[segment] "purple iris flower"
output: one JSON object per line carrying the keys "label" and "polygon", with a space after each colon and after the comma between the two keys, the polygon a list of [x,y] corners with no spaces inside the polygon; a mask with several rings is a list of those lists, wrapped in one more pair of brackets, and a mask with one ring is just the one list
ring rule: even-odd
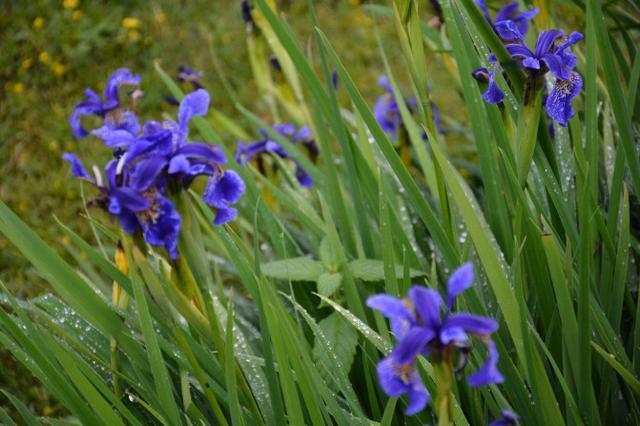
{"label": "purple iris flower", "polygon": [[[314,183],[312,178],[295,159],[294,160],[280,144],[280,143],[271,139],[268,133],[263,129],[259,129],[263,139],[245,144],[239,143],[236,156],[236,160],[241,164],[245,164],[255,157],[264,153],[272,153],[279,156],[280,158],[293,160],[296,166],[295,175],[301,186],[308,187],[312,187]],[[293,124],[287,123],[273,125],[272,129],[284,138],[289,140],[293,144],[301,143],[306,148],[312,159],[315,159],[319,153],[309,128],[305,126],[298,130]]]}
{"label": "purple iris flower", "polygon": [[[391,86],[386,76],[380,76],[378,80],[378,84],[387,91],[377,99],[373,110],[374,116],[384,132],[389,133],[395,140],[398,130],[403,123],[399,107],[397,103]],[[436,128],[438,132],[442,132],[440,124],[440,112],[438,107],[433,102],[429,102],[431,107]],[[412,98],[405,100],[408,109],[412,114],[417,108],[417,102],[414,96]],[[423,133],[423,138],[426,139],[426,133]]]}
{"label": "purple iris flower", "polygon": [[188,124],[193,117],[205,115],[208,111],[210,99],[208,93],[203,89],[199,89],[185,96],[178,111],[178,123],[167,121],[162,125],[156,122],[150,122],[145,125],[146,136],[136,143],[125,156],[131,168],[131,184],[137,191],[145,191],[161,176],[165,176],[187,188],[197,176],[210,176],[203,198],[205,202],[217,209],[214,223],[220,225],[226,223],[234,218],[238,211],[230,205],[239,200],[245,191],[245,184],[236,172],[221,168],[226,162],[226,157],[219,147],[209,144],[188,142],[189,131]]}
{"label": "purple iris flower", "polygon": [[237,202],[245,191],[245,184],[237,173],[223,169],[226,159],[221,149],[213,145],[189,142],[189,122],[195,116],[206,115],[209,105],[209,95],[205,90],[199,89],[184,97],[178,112],[178,123],[168,120],[162,123],[149,120],[136,135],[104,125],[100,130],[100,135],[108,146],[117,147],[113,154],[117,157],[106,165],[105,172],[105,183],[98,168],[94,168],[95,176],[91,176],[74,154],[64,153],[63,158],[71,164],[72,175],[90,182],[99,188],[102,194],[94,202],[118,218],[123,229],[129,233],[141,232],[145,240],[150,244],[164,247],[172,259],[178,258],[178,242],[181,226],[181,218],[169,196],[184,188],[188,188],[195,178],[202,175],[210,177],[203,197],[204,201],[217,209],[214,223],[220,225],[232,220],[238,212],[232,205]]}
{"label": "purple iris flower", "polygon": [[502,410],[501,415],[503,416],[499,419],[492,421],[489,426],[514,426],[518,425],[519,421],[519,416],[516,414],[508,410]]}
{"label": "purple iris flower", "polygon": [[[574,32],[567,36],[561,31],[557,30],[543,31],[538,38],[534,52],[525,45],[524,36],[515,23],[509,20],[496,22],[496,28],[502,34],[509,34],[509,39],[516,41],[505,46],[507,50],[511,55],[526,72],[529,78],[537,78],[550,71],[555,76],[555,82],[551,92],[545,102],[545,109],[551,118],[563,126],[572,118],[575,112],[572,106],[573,99],[578,96],[582,88],[582,77],[574,71],[577,61],[576,57],[568,48],[585,37],[580,33]],[[492,69],[489,73],[489,86],[483,97],[488,103],[497,103],[501,101],[504,95],[495,82],[495,73],[498,66],[496,59],[492,55],[489,59],[492,64]],[[474,71],[474,76],[482,74],[487,69],[479,69]]]}
{"label": "purple iris flower", "polygon": [[484,0],[475,0],[476,4],[480,7],[484,14],[487,21],[494,30],[503,41],[513,41],[513,34],[506,32],[503,33],[497,23],[508,20],[514,23],[522,35],[526,35],[528,33],[529,25],[529,21],[533,19],[539,12],[539,8],[537,8],[521,12],[519,10],[519,2],[513,2],[504,7],[497,12],[494,20],[492,20],[488,9]]}
{"label": "purple iris flower", "polygon": [[97,172],[95,178],[88,174],[85,168],[74,154],[66,153],[62,157],[71,164],[73,176],[89,181],[102,192],[102,196],[97,198],[96,203],[101,206],[111,214],[117,217],[123,229],[128,233],[142,232],[144,239],[150,244],[164,247],[172,259],[178,258],[177,244],[181,225],[181,219],[173,204],[165,195],[165,188],[159,185],[147,188],[144,192],[137,191],[127,185],[128,175],[123,166],[123,159],[110,161],[105,168],[107,182],[103,183],[101,175]]}
{"label": "purple iris flower", "polygon": [[115,71],[108,79],[104,91],[104,100],[92,90],[87,88],[84,92],[85,96],[85,100],[75,105],[74,111],[69,118],[69,123],[72,129],[73,134],[78,138],[85,138],[89,133],[81,124],[81,117],[85,115],[94,115],[105,118],[106,124],[108,124],[113,128],[123,129],[136,134],[139,128],[137,117],[132,112],[120,110],[121,104],[119,94],[119,89],[120,85],[127,85],[138,86],[140,83],[140,76],[132,74],[127,68],[122,68]]}
{"label": "purple iris flower", "polygon": [[376,119],[380,125],[383,131],[395,135],[402,122],[402,120],[399,107],[397,103],[391,86],[386,76],[379,76],[378,85],[385,89],[387,91],[376,100],[373,112]]}
{"label": "purple iris flower", "polygon": [[414,372],[416,359],[418,355],[430,355],[437,360],[445,359],[452,349],[459,348],[465,354],[470,348],[470,336],[477,336],[488,348],[488,356],[484,364],[479,370],[467,377],[467,382],[473,387],[496,383],[502,383],[504,379],[497,366],[499,356],[495,344],[490,337],[498,328],[497,322],[491,318],[465,313],[451,313],[453,305],[457,296],[472,285],[474,279],[472,263],[467,263],[458,268],[451,276],[448,282],[448,296],[445,304],[437,290],[414,285],[409,291],[407,298],[400,299],[384,294],[372,296],[367,301],[367,306],[378,310],[391,320],[391,328],[399,342],[387,358],[382,361],[378,367],[380,384],[389,396],[398,396],[403,393],[409,393],[411,413],[419,411],[427,404],[430,398],[424,386],[418,386],[419,378]]}

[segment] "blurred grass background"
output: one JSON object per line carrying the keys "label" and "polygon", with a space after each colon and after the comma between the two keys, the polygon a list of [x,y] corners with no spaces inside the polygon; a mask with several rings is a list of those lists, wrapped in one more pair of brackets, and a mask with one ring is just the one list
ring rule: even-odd
{"label": "blurred grass background", "polygon": [[[78,184],[72,180],[67,164],[60,159],[64,151],[77,152],[82,158],[100,163],[111,154],[95,139],[76,140],[72,135],[67,120],[86,86],[101,92],[108,74],[120,67],[127,67],[142,75],[145,95],[139,108],[143,119],[159,118],[163,112],[175,115],[175,108],[161,99],[167,92],[153,70],[153,61],[159,60],[165,70],[174,71],[180,64],[204,72],[204,84],[211,94],[213,107],[234,118],[238,117],[213,67],[212,54],[216,56],[242,104],[269,121],[267,106],[258,101],[247,58],[245,29],[240,10],[240,0],[123,1],[40,0],[25,2],[4,2],[0,22],[0,38],[2,49],[0,57],[0,197],[46,240],[64,253],[64,241],[53,215],[92,242],[86,223],[80,216],[82,205]],[[383,70],[372,28],[377,25],[387,43],[393,31],[388,22],[375,22],[361,9],[359,0],[316,1],[320,25],[331,38],[371,103],[381,92],[376,80]],[[7,389],[26,402],[36,415],[60,414],[61,409],[33,379],[31,375],[4,351],[0,351],[0,389]],[[46,283],[5,239],[0,238],[0,279],[16,296],[30,297],[47,291]],[[277,3],[300,37],[301,43],[306,43],[312,32],[305,1],[277,1]],[[0,394],[0,404],[8,408],[4,395]],[[388,49],[392,63],[397,49]],[[234,139],[227,137],[224,142],[233,147]]]}

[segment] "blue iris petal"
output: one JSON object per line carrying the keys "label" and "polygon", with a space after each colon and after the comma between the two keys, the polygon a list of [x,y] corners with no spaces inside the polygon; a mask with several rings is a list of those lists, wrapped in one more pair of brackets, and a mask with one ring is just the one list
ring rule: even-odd
{"label": "blue iris petal", "polygon": [[473,283],[474,278],[473,269],[473,264],[469,262],[458,268],[450,277],[448,281],[447,292],[448,292],[447,307],[450,310],[456,297],[465,290],[469,288]]}
{"label": "blue iris petal", "polygon": [[232,204],[238,201],[245,191],[246,188],[243,180],[235,171],[227,170],[221,175],[217,175],[210,178],[206,189],[203,195],[203,200],[208,204],[218,209],[216,216],[214,220],[214,224],[219,225],[226,223],[234,218],[237,212],[235,208],[231,207]]}
{"label": "blue iris petal", "polygon": [[71,164],[71,170],[74,177],[82,178],[90,181],[91,182],[95,182],[93,178],[89,175],[84,166],[78,159],[76,155],[71,153],[63,153],[63,159]]}
{"label": "blue iris petal", "polygon": [[467,382],[473,387],[475,387],[492,384],[499,384],[504,382],[504,378],[497,367],[499,356],[495,343],[492,341],[487,342],[488,356],[484,364],[478,371],[467,377]]}
{"label": "blue iris petal", "polygon": [[575,112],[572,103],[573,99],[578,96],[582,88],[582,77],[574,71],[567,80],[563,80],[557,79],[550,94],[547,98],[545,104],[545,109],[551,118],[556,121],[561,125],[566,127],[569,120],[574,116]]}
{"label": "blue iris petal", "polygon": [[409,397],[409,404],[405,414],[408,415],[413,415],[423,410],[430,400],[430,396],[421,380],[419,375],[416,370],[415,365],[411,364],[403,365],[396,363],[390,355],[379,363],[377,368],[380,385],[387,395],[394,397],[398,397],[406,393]]}

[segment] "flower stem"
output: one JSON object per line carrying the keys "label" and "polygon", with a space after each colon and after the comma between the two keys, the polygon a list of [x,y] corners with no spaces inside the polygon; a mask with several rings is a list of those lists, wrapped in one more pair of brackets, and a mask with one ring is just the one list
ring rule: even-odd
{"label": "flower stem", "polygon": [[437,395],[435,403],[435,409],[439,426],[449,426],[453,424],[453,412],[452,401],[453,377],[452,354],[451,350],[446,349],[443,358],[437,362],[433,364],[435,373],[435,380],[437,387]]}

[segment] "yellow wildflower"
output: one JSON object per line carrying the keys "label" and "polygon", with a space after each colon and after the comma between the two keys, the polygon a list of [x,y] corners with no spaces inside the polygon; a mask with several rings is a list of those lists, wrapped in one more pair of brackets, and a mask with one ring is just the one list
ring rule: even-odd
{"label": "yellow wildflower", "polygon": [[13,90],[16,94],[20,94],[20,93],[24,92],[25,87],[23,83],[16,83],[13,88]]}
{"label": "yellow wildflower", "polygon": [[141,22],[138,18],[132,17],[126,17],[122,20],[121,24],[123,28],[133,30],[131,29],[135,29],[139,27]]}
{"label": "yellow wildflower", "polygon": [[30,58],[28,58],[24,60],[23,61],[21,64],[21,68],[24,69],[28,69],[32,66],[33,62],[34,61]]}
{"label": "yellow wildflower", "polygon": [[128,31],[128,40],[134,43],[140,40],[141,36],[140,32],[136,30],[132,30]]}
{"label": "yellow wildflower", "polygon": [[79,2],[79,0],[64,0],[63,3],[63,7],[66,9],[74,9],[78,6]]}
{"label": "yellow wildflower", "polygon": [[41,29],[44,26],[45,22],[43,18],[41,17],[36,17],[33,22],[33,27],[37,29]]}
{"label": "yellow wildflower", "polygon": [[83,13],[79,10],[75,10],[72,14],[72,19],[77,21],[78,20],[81,18],[82,14]]}
{"label": "yellow wildflower", "polygon": [[57,76],[61,76],[65,73],[66,69],[66,67],[62,64],[56,61],[51,64],[51,68],[53,71]]}
{"label": "yellow wildflower", "polygon": [[166,20],[166,15],[162,12],[159,13],[154,16],[155,20],[158,24],[163,24]]}
{"label": "yellow wildflower", "polygon": [[56,153],[60,151],[60,145],[57,140],[53,140],[49,142],[48,147],[49,151]]}
{"label": "yellow wildflower", "polygon": [[43,64],[48,64],[51,62],[51,58],[49,54],[45,51],[40,53],[38,59],[39,57],[40,62],[45,63]]}

